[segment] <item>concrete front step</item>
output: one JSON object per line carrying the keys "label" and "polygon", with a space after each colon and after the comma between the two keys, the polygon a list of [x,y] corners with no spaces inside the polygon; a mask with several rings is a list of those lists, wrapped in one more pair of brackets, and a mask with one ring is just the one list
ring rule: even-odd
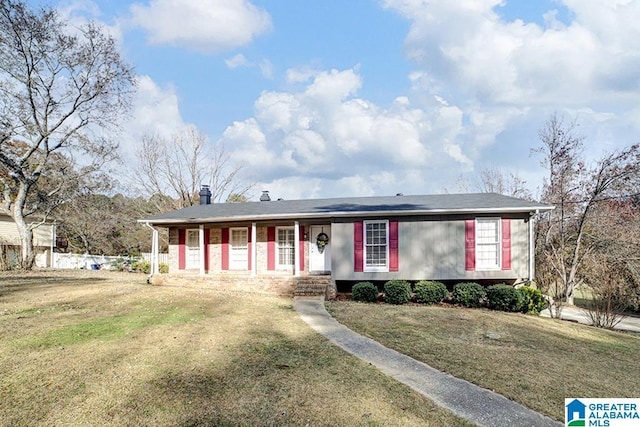
{"label": "concrete front step", "polygon": [[327,296],[327,290],[333,282],[332,278],[329,276],[308,276],[306,277],[301,277],[297,278],[296,288],[295,286],[294,296]]}

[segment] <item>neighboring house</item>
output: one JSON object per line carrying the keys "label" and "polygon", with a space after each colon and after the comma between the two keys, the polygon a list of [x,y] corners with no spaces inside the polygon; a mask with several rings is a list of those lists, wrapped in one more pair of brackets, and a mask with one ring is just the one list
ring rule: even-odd
{"label": "neighboring house", "polygon": [[[201,204],[140,220],[148,226],[169,228],[169,275],[162,281],[188,273],[196,273],[221,283],[221,275],[244,277],[248,287],[252,283],[245,278],[327,276],[337,282],[384,281],[392,279],[419,280],[501,282],[513,283],[534,278],[533,216],[536,212],[551,210],[551,206],[491,193],[319,199],[313,200],[271,200],[266,191],[259,202],[210,204],[207,187],[201,191]],[[157,228],[153,244],[157,249]]]}
{"label": "neighboring house", "polygon": [[[20,257],[21,245],[20,236],[16,225],[12,218],[4,213],[0,213],[0,267],[9,268],[18,264]],[[36,266],[42,268],[51,266],[52,252],[55,245],[56,234],[55,229],[55,224],[50,221],[36,226],[33,230],[33,235],[34,251],[36,255]]]}

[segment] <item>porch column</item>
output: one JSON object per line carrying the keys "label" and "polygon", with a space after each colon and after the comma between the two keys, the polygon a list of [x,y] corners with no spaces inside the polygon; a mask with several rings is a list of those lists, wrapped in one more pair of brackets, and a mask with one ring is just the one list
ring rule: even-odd
{"label": "porch column", "polygon": [[205,249],[204,228],[204,224],[200,224],[202,225],[199,225],[199,258],[200,274],[203,275],[206,273],[205,268]]}
{"label": "porch column", "polygon": [[159,234],[157,229],[153,227],[152,232],[152,243],[151,266],[151,275],[155,275],[159,274]]}
{"label": "porch column", "polygon": [[257,227],[255,221],[251,226],[251,240],[252,244],[251,249],[251,275],[254,276],[257,274],[257,252],[258,254],[257,248],[258,244],[257,239]]}
{"label": "porch column", "polygon": [[55,262],[54,249],[56,245],[56,224],[54,219],[52,226],[51,227],[51,239],[50,252],[51,250],[50,257],[50,268],[54,268],[56,267]]}
{"label": "porch column", "polygon": [[300,275],[300,271],[299,248],[299,222],[295,220],[294,225],[294,276],[298,276]]}

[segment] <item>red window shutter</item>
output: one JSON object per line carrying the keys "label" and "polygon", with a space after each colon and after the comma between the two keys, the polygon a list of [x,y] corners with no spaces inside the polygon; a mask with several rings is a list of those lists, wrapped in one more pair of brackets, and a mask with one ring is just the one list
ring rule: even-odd
{"label": "red window shutter", "polygon": [[205,228],[204,231],[204,267],[205,271],[209,272],[209,257],[210,249],[209,245],[210,241],[210,237],[211,229]]}
{"label": "red window shutter", "polygon": [[364,263],[363,262],[363,254],[364,250],[363,237],[363,222],[355,222],[354,225],[354,272],[362,272]]}
{"label": "red window shutter", "polygon": [[252,268],[252,252],[253,254],[252,245],[252,228],[248,226],[248,243],[247,247],[248,251],[248,265],[247,270],[251,270]]}
{"label": "red window shutter", "polygon": [[475,261],[476,263],[475,254],[475,219],[470,219],[465,221],[465,269],[469,271],[475,270]]}
{"label": "red window shutter", "polygon": [[299,265],[300,271],[304,271],[305,264],[304,255],[305,251],[304,250],[304,230],[305,230],[304,226],[300,225],[299,228],[299,257],[300,261]]}
{"label": "red window shutter", "polygon": [[502,231],[502,270],[511,270],[511,220],[503,218],[501,221]]}
{"label": "red window shutter", "polygon": [[276,260],[275,240],[276,236],[276,227],[267,227],[267,270],[275,270]]}
{"label": "red window shutter", "polygon": [[389,271],[396,272],[399,270],[399,256],[398,233],[398,221],[389,221]]}
{"label": "red window shutter", "polygon": [[185,247],[186,239],[186,230],[182,229],[178,229],[178,266],[179,270],[184,270],[186,266],[186,251]]}
{"label": "red window shutter", "polygon": [[222,228],[221,231],[221,270],[229,270],[229,228]]}

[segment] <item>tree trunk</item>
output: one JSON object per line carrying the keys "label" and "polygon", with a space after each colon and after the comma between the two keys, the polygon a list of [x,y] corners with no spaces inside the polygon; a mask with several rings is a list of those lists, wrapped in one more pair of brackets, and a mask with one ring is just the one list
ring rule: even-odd
{"label": "tree trunk", "polygon": [[33,242],[33,233],[25,221],[21,210],[16,210],[14,213],[14,220],[20,235],[21,249],[20,265],[18,266],[22,269],[29,270],[33,268],[35,261],[35,256]]}

